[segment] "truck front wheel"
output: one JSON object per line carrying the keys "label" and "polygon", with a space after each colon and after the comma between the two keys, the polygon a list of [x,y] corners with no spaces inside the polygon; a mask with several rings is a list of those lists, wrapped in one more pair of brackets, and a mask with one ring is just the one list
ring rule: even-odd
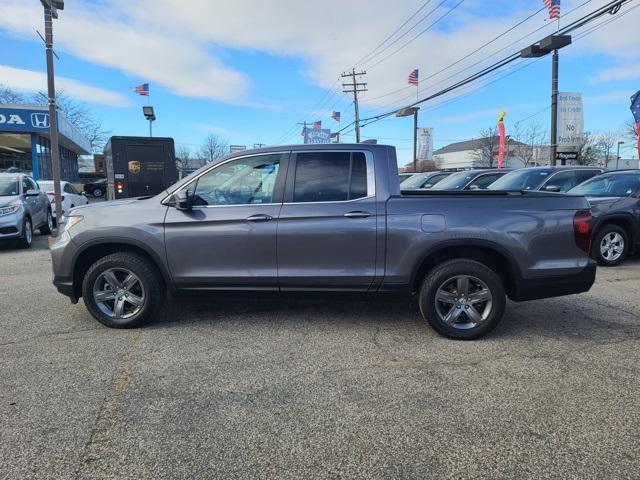
{"label": "truck front wheel", "polygon": [[137,254],[129,252],[122,252],[108,255],[96,261],[87,271],[82,284],[82,290],[84,302],[88,310],[98,321],[111,328],[128,328],[135,327],[153,318],[159,310],[165,298],[165,289],[160,275],[154,265],[147,259]]}
{"label": "truck front wheel", "polygon": [[488,267],[477,261],[460,259],[447,261],[437,266],[428,273],[422,284],[419,299],[420,310],[424,319],[440,334],[453,339],[466,340],[476,339],[492,331],[503,317],[506,301],[504,288],[500,277]]}

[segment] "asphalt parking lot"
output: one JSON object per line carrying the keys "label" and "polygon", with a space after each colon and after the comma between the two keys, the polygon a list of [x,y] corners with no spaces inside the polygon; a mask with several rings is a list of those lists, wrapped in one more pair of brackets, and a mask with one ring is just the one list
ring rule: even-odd
{"label": "asphalt parking lot", "polygon": [[142,329],[123,331],[106,329],[91,318],[82,304],[72,305],[54,290],[45,236],[36,236],[32,251],[0,249],[0,479],[47,478],[172,479],[219,478],[640,478],[640,260],[634,259],[615,269],[599,269],[597,283],[589,294],[509,305],[506,319],[490,337],[476,342],[454,342],[437,336],[410,306],[396,303],[247,300],[178,299],[167,303],[158,321]]}

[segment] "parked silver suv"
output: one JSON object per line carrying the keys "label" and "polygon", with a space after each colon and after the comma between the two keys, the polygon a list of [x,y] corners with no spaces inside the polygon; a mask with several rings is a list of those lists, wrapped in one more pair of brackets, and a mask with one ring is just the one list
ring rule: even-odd
{"label": "parked silver suv", "polygon": [[47,195],[39,187],[36,181],[27,175],[14,173],[0,173],[0,241],[16,241],[21,248],[29,248],[32,242],[34,229],[39,229],[42,234],[50,234],[53,227],[51,208]]}

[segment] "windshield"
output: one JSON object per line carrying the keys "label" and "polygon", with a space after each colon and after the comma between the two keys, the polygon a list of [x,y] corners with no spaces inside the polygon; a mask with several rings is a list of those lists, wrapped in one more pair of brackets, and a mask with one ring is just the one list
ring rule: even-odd
{"label": "windshield", "polygon": [[425,181],[428,178],[428,174],[417,174],[408,178],[401,182],[401,188],[405,189],[420,188]]}
{"label": "windshield", "polygon": [[498,179],[487,188],[491,190],[537,190],[550,175],[551,171],[547,170],[531,169],[523,169],[511,172]]}
{"label": "windshield", "polygon": [[640,175],[635,174],[623,175],[617,174],[615,175],[607,175],[595,177],[571,189],[568,193],[588,196],[593,197],[626,197],[635,193],[640,189]]}
{"label": "windshield", "polygon": [[464,188],[464,186],[476,176],[476,173],[471,173],[464,171],[453,174],[442,180],[432,187],[433,190],[460,190]]}
{"label": "windshield", "polygon": [[19,185],[17,177],[0,177],[0,196],[12,196],[19,195]]}

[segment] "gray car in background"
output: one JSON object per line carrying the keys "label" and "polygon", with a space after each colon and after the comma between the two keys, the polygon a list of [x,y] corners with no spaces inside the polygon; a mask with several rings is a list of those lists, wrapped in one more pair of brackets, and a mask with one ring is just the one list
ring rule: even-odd
{"label": "gray car in background", "polygon": [[437,171],[431,171],[429,172],[417,173],[406,179],[401,181],[400,186],[401,190],[414,190],[429,189],[448,176],[453,172]]}
{"label": "gray car in background", "polygon": [[21,248],[29,248],[32,242],[34,230],[39,229],[42,234],[50,234],[53,227],[51,208],[47,195],[39,187],[36,181],[27,175],[16,173],[0,173],[0,241],[16,241]]}
{"label": "gray car in background", "polygon": [[450,191],[465,190],[483,190],[500,178],[510,172],[510,170],[504,169],[472,169],[453,173],[442,180],[432,187],[433,190],[446,190]]}
{"label": "gray car in background", "polygon": [[597,167],[565,166],[559,167],[532,167],[515,170],[499,179],[488,187],[489,190],[510,190],[543,191],[558,193],[563,193],[568,191],[574,187],[591,178],[602,173],[605,169]]}

